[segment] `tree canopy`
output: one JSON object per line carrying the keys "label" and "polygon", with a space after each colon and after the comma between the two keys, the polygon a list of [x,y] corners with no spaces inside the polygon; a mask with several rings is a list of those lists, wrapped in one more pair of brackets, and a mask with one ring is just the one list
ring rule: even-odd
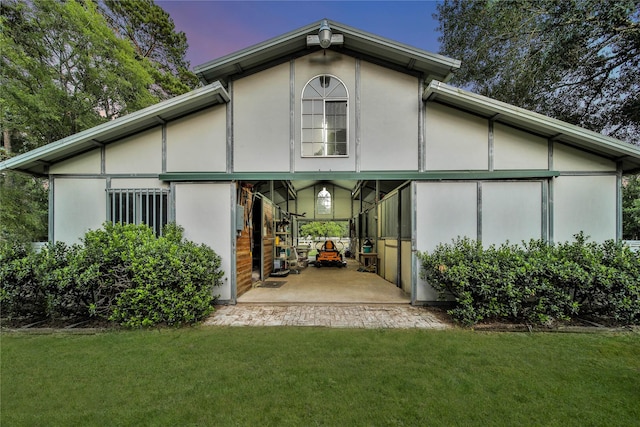
{"label": "tree canopy", "polygon": [[150,88],[153,94],[161,99],[165,99],[184,93],[197,87],[198,80],[194,73],[190,71],[190,64],[186,57],[188,47],[187,38],[184,32],[177,32],[174,23],[169,14],[151,0],[106,0],[102,11],[113,31],[120,37],[129,41],[133,48],[137,57],[148,59],[144,64],[149,64],[149,71],[153,77],[154,83]]}
{"label": "tree canopy", "polygon": [[[62,2],[43,0],[24,2],[17,0],[5,0],[0,5],[0,45],[2,45],[0,106],[4,145],[14,152],[22,152],[62,138],[193,89],[198,85],[197,78],[189,69],[190,64],[185,58],[188,45],[185,34],[175,31],[175,25],[169,15],[151,0],[139,0],[107,1],[103,4],[92,0],[69,0]],[[18,145],[12,144],[11,136]]]}
{"label": "tree canopy", "polygon": [[[24,242],[47,241],[48,195],[48,187],[43,179],[16,173],[0,172],[0,241],[5,240]],[[5,160],[2,150],[0,150],[0,161]]]}
{"label": "tree canopy", "polygon": [[20,134],[24,141],[24,147],[11,147],[17,152],[32,149],[157,102],[157,98],[146,89],[154,81],[142,62],[136,60],[133,50],[128,42],[119,38],[110,30],[92,2],[35,0],[23,2],[9,0],[2,3],[0,43],[3,47],[0,101],[2,110],[1,125],[4,130]]}
{"label": "tree canopy", "polygon": [[[1,156],[6,157],[25,152],[151,105],[159,101],[191,90],[198,84],[185,58],[187,46],[185,33],[176,32],[170,16],[150,0],[99,3],[95,0],[70,0],[62,1],[40,0],[3,0],[0,4],[0,100]],[[46,182],[41,179],[27,178],[5,170],[0,177],[0,238],[32,239],[46,237],[46,231],[47,189]]]}
{"label": "tree canopy", "polygon": [[[603,1],[599,0],[493,0],[479,1],[445,0],[438,7],[441,53],[461,60],[461,67],[452,80],[453,84],[468,88],[480,94],[553,117],[598,132],[640,145],[640,2],[636,0]],[[637,238],[640,227],[638,180],[636,176],[630,177],[623,189],[623,230],[625,238]]]}
{"label": "tree canopy", "polygon": [[630,142],[637,142],[640,138],[640,2],[633,0],[604,1],[600,0],[498,0],[480,1],[446,0],[438,6],[441,53],[462,60],[462,66],[452,80],[453,84],[466,87],[480,94],[528,109]]}
{"label": "tree canopy", "polygon": [[310,236],[315,239],[321,237],[347,237],[348,223],[343,221],[342,222],[330,221],[323,222],[319,221],[313,221],[300,226],[299,231],[299,236],[302,237]]}
{"label": "tree canopy", "polygon": [[640,240],[640,175],[627,177],[623,183],[622,201],[623,215],[623,226],[624,238],[632,240]]}

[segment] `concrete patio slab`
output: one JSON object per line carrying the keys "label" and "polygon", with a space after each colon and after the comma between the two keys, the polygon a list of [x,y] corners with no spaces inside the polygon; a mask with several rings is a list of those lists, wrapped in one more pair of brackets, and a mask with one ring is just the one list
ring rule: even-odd
{"label": "concrete patio slab", "polygon": [[[410,296],[401,289],[374,273],[358,271],[359,264],[353,260],[349,260],[346,268],[330,267],[318,268],[311,266],[301,270],[300,274],[292,273],[285,277],[271,277],[264,281],[257,283],[255,287],[238,298],[237,303],[284,304],[294,303],[317,304],[345,303],[356,304],[410,304]],[[273,288],[268,285],[275,282],[284,282],[281,287]]]}

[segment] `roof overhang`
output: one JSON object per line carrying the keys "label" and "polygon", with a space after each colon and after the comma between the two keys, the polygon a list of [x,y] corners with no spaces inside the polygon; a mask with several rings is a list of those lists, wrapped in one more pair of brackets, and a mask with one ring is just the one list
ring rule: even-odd
{"label": "roof overhang", "polygon": [[[343,42],[338,45],[332,45],[328,49],[363,58],[387,66],[410,73],[423,75],[427,82],[433,79],[447,81],[452,77],[452,73],[460,67],[460,61],[403,44],[352,28],[334,21],[327,20],[334,35],[338,34],[343,36]],[[307,36],[317,35],[323,21],[319,21],[285,34],[195,67],[194,71],[204,83],[221,80],[226,81],[231,77],[254,72],[277,62],[316,51],[321,50],[320,46],[307,46]]]}
{"label": "roof overhang", "polygon": [[228,94],[218,81],[206,86],[105,123],[70,136],[9,159],[0,163],[0,170],[16,170],[35,175],[46,175],[48,166],[76,155],[145,130],[196,111],[218,104],[226,103],[230,99]]}
{"label": "roof overhang", "polygon": [[640,171],[640,147],[596,132],[502,102],[439,82],[433,80],[428,86],[423,95],[423,101],[428,102],[437,102],[463,110],[477,115],[549,138],[593,153],[608,158],[621,164],[623,172],[635,173]]}

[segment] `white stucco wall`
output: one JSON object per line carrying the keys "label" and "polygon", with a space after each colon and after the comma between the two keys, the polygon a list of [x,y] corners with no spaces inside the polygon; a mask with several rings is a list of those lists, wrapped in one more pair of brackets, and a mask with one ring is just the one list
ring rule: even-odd
{"label": "white stucco wall", "polygon": [[166,134],[166,160],[167,172],[224,172],[226,168],[226,105],[219,105],[168,123]]}
{"label": "white stucco wall", "polygon": [[162,131],[160,126],[152,129],[110,144],[106,146],[105,161],[105,170],[107,174],[121,174],[162,173]]}
{"label": "white stucco wall", "polygon": [[418,170],[418,125],[419,103],[418,91],[419,87],[417,78],[362,61],[361,66],[361,121],[362,125],[361,136],[361,170]]}
{"label": "white stucco wall", "polygon": [[233,82],[233,93],[234,155],[234,171],[290,171],[290,70],[289,63],[285,63]]}
{"label": "white stucco wall", "polygon": [[[420,252],[431,251],[441,243],[449,243],[458,237],[477,238],[477,183],[473,182],[414,182],[415,190],[416,224],[415,247]],[[420,265],[417,261],[417,281],[415,301],[436,301],[438,296],[431,286],[419,277]]]}
{"label": "white stucco wall", "polygon": [[[325,53],[320,51],[296,59],[294,68],[295,90],[294,96],[295,100],[295,148],[294,167],[295,171],[354,171],[356,167],[355,150],[355,67],[356,59],[330,50]],[[323,74],[328,74],[336,76],[345,84],[349,95],[348,108],[349,129],[348,144],[348,157],[322,158],[301,158],[301,98],[304,87],[312,78]]]}
{"label": "white stucco wall", "polygon": [[150,189],[167,188],[169,187],[168,183],[155,178],[112,178],[110,188],[115,189]]}
{"label": "white stucco wall", "polygon": [[221,257],[221,267],[224,272],[223,287],[213,289],[214,293],[220,295],[219,300],[229,300],[236,297],[232,293],[231,283],[232,279],[232,255],[234,248],[231,238],[232,234],[231,225],[232,200],[235,189],[234,183],[175,183],[176,223],[184,228],[184,235],[186,239],[209,246]]}
{"label": "white stucco wall", "polygon": [[532,169],[548,169],[548,144],[547,139],[498,123],[494,123],[494,144],[493,153],[495,170]]}
{"label": "white stucco wall", "polygon": [[426,162],[427,170],[488,170],[488,160],[489,156],[488,143],[488,123],[486,119],[435,103],[428,103],[426,107]]}
{"label": "white stucco wall", "polygon": [[449,243],[457,237],[467,237],[477,239],[477,182],[418,182],[416,186],[416,202],[417,250],[426,251],[434,249],[439,243]]}
{"label": "white stucco wall", "polygon": [[101,149],[98,148],[76,156],[72,158],[50,166],[49,171],[50,174],[92,174],[96,175],[101,173]]}
{"label": "white stucco wall", "polygon": [[[235,172],[258,171],[266,172],[279,171],[305,171],[418,170],[418,125],[420,104],[418,78],[363,61],[358,68],[356,59],[334,51],[313,53],[293,60],[293,66],[288,62],[233,81],[233,168]],[[325,74],[334,76],[343,82],[348,92],[348,155],[343,157],[319,158],[301,156],[301,98],[304,87],[313,78]],[[356,109],[356,79],[360,81],[360,108]],[[357,116],[359,120],[360,150],[356,151]],[[483,135],[486,155],[487,133],[485,119]],[[290,148],[293,130],[293,154]],[[293,115],[291,111],[292,98],[294,103]],[[468,156],[475,159],[475,153]]]}
{"label": "white stucco wall", "polygon": [[591,237],[591,241],[599,242],[616,238],[616,192],[617,180],[616,176],[561,176],[553,180],[553,198],[554,242],[574,241],[573,236],[581,231]]}
{"label": "white stucco wall", "polygon": [[[514,244],[542,237],[543,206],[542,193],[542,181],[495,181],[470,182],[414,182],[416,199],[415,248],[421,252],[433,251],[440,243],[449,244],[458,237],[466,237],[474,240],[478,239],[478,223],[482,225],[481,234],[484,247],[493,244],[499,245],[508,240]],[[437,294],[430,285],[419,277],[420,268],[419,261],[416,266],[417,285],[415,297],[417,301],[437,301]],[[478,195],[479,185],[481,197],[479,204]]]}
{"label": "white stucco wall", "polygon": [[566,172],[571,171],[616,171],[616,166],[615,162],[593,154],[566,145],[561,143],[554,143],[553,148],[553,169]]}
{"label": "white stucco wall", "polygon": [[519,244],[523,241],[542,238],[542,182],[482,182],[482,238],[483,246],[487,247],[492,244],[499,245],[507,241],[513,244]]}
{"label": "white stucco wall", "polygon": [[53,236],[54,241],[61,241],[69,244],[80,243],[80,239],[88,230],[101,228],[106,219],[106,181],[103,177],[98,179],[80,178],[53,178],[54,189],[53,212],[53,225],[54,229]]}

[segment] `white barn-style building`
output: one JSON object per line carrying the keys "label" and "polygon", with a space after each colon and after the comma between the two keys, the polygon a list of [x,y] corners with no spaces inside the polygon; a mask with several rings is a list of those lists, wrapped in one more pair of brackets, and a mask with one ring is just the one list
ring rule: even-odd
{"label": "white barn-style building", "polygon": [[354,251],[359,251],[365,238],[373,241],[378,260],[378,274],[411,295],[412,304],[434,302],[438,296],[420,277],[416,251],[428,251],[461,235],[480,240],[486,245],[542,238],[550,242],[570,241],[580,230],[596,241],[622,238],[621,188],[623,173],[640,170],[640,149],[622,141],[447,85],[461,62],[408,46],[332,21],[320,21],[194,68],[204,86],[193,91],[63,139],[0,163],[0,170],[15,170],[50,178],[49,240],[76,243],[87,230],[99,228],[105,221],[146,222],[159,230],[164,223],[175,222],[184,227],[187,239],[209,245],[221,256],[225,277],[219,300],[232,303],[252,286],[252,272],[257,266],[260,280],[272,273],[279,250],[275,245],[283,218],[292,221],[285,237],[295,244],[297,229],[291,226],[313,220],[349,221]]}

